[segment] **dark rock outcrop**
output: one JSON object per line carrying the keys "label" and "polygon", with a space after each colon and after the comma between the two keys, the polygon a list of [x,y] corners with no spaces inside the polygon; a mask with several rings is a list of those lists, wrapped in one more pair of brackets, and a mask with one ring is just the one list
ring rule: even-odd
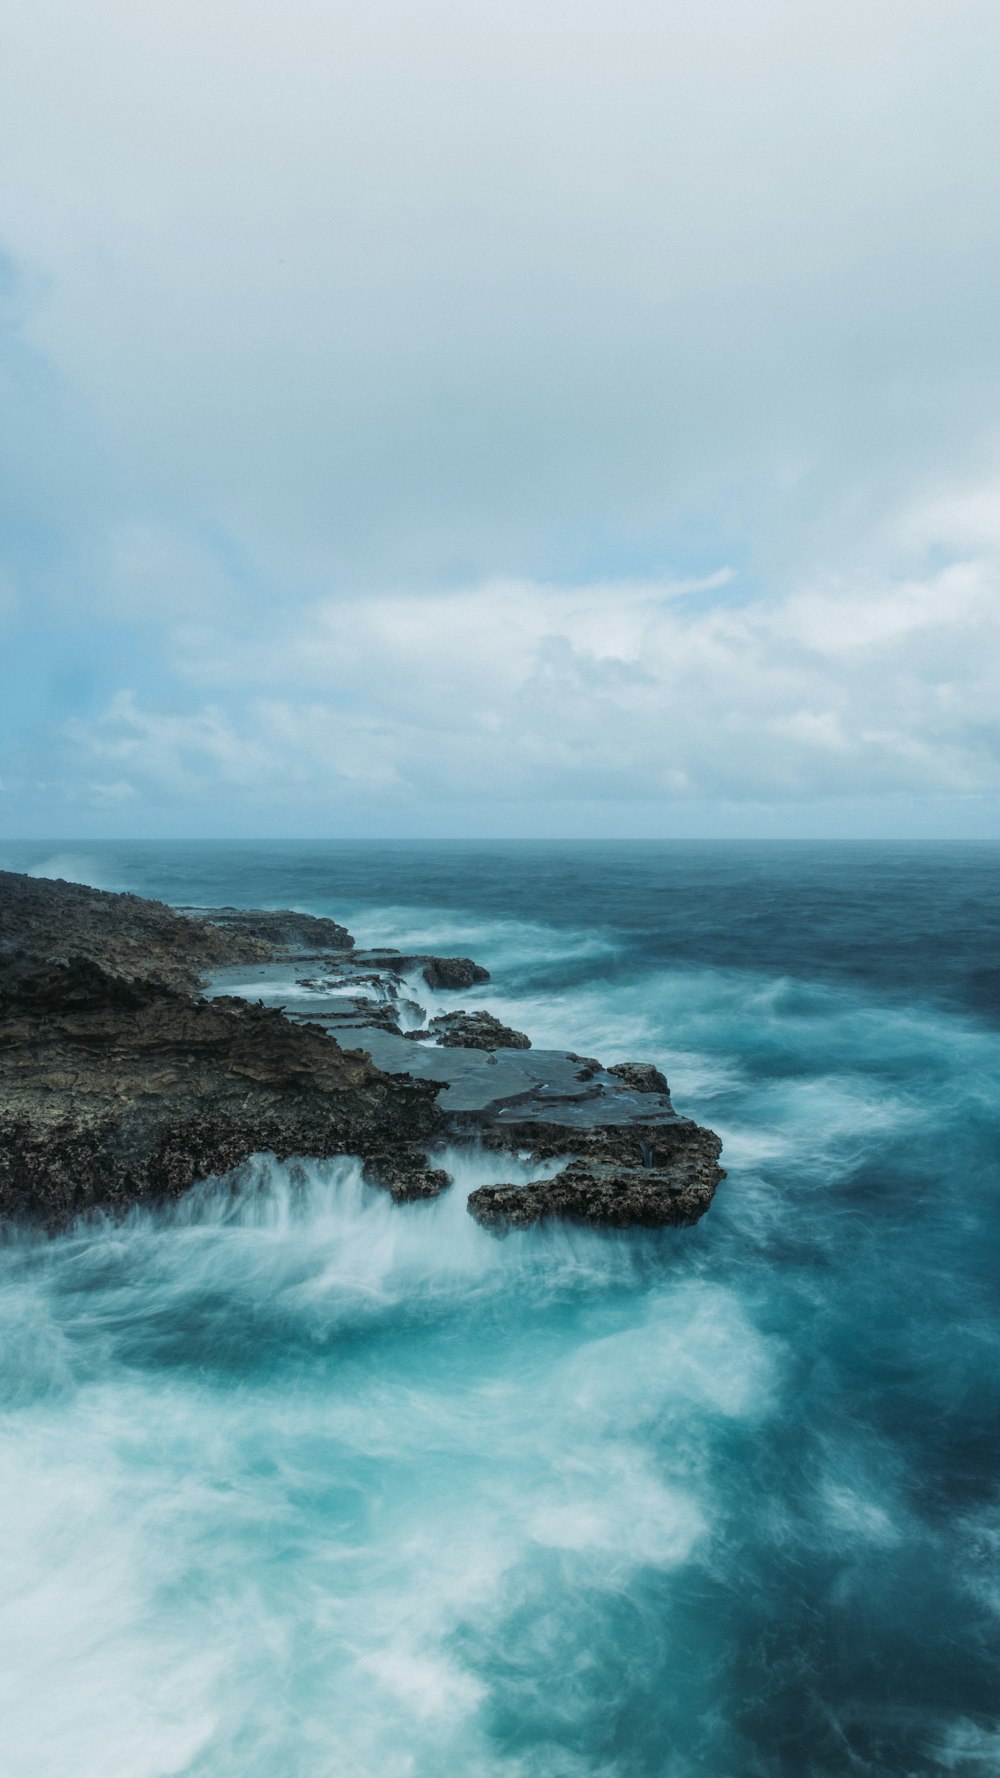
{"label": "dark rock outcrop", "polygon": [[714,1132],[676,1115],[661,1121],[628,1120],[621,1122],[603,1121],[599,1103],[594,1120],[590,1124],[570,1123],[554,1115],[550,1120],[518,1117],[519,1107],[513,1108],[512,1114],[480,1127],[478,1137],[481,1146],[499,1153],[529,1153],[536,1161],[580,1159],[635,1168],[669,1169],[705,1163],[715,1185],[725,1175],[717,1164],[722,1142]]}
{"label": "dark rock outcrop", "polygon": [[439,1046],[490,1051],[500,1048],[513,1049],[531,1049],[531,1043],[527,1035],[504,1024],[486,1010],[473,1011],[457,1010],[432,1018],[425,1032],[410,1034],[431,1037]]}
{"label": "dark rock outcrop", "polygon": [[[470,1195],[470,1213],[498,1233],[554,1217],[606,1227],[682,1225],[706,1210],[722,1174],[717,1136],[675,1113],[663,1075],[649,1063],[623,1063],[606,1070],[596,1058],[531,1048],[529,1039],[484,1010],[442,1013],[418,1032],[400,1028],[426,1016],[407,985],[419,971],[433,988],[456,989],[489,979],[487,970],[468,959],[357,949],[339,923],[290,912],[214,909],[179,911],[137,897],[0,873],[0,1213],[55,1225],[90,1207],[113,1211],[183,1191],[206,1175],[230,1173],[252,1153],[271,1151],[279,1157],[359,1155],[367,1178],[402,1204],[435,1197],[452,1182],[428,1154],[428,1144],[469,1142],[496,1154],[499,1179],[506,1153],[560,1163],[552,1177],[530,1186],[488,1185]],[[311,964],[289,994],[289,963]]]}
{"label": "dark rock outcrop", "polygon": [[123,977],[157,981],[192,991],[209,970],[269,959],[274,953],[272,945],[249,928],[237,931],[218,928],[202,919],[186,917],[165,904],[134,895],[111,893],[72,883],[0,871],[0,964],[14,953],[45,960],[88,959]]}
{"label": "dark rock outcrop", "polygon": [[405,1151],[389,1151],[372,1158],[364,1165],[364,1177],[367,1182],[389,1191],[394,1201],[398,1203],[414,1202],[438,1196],[452,1185],[451,1176],[443,1169],[430,1166],[426,1154],[409,1154]]}
{"label": "dark rock outcrop", "polygon": [[354,938],[342,925],[328,918],[304,914],[289,910],[248,910],[223,907],[184,909],[184,913],[236,937],[246,937],[263,942],[270,948],[269,955],[278,950],[290,955],[314,955],[318,953],[348,951],[354,948]]}
{"label": "dark rock outcrop", "polygon": [[442,1127],[433,1085],[383,1075],[363,1052],[344,1050],[322,1030],[288,1022],[279,1011],[233,999],[206,1001],[151,982],[126,981],[86,958],[9,968],[0,998],[0,1213],[54,1222],[95,1205],[110,1208],[182,1192],[207,1174],[227,1172],[254,1152],[271,1151],[278,1155],[382,1154],[431,1139]]}
{"label": "dark rock outcrop", "polygon": [[668,1094],[669,1090],[666,1078],[661,1071],[652,1064],[632,1061],[609,1065],[607,1072],[619,1078],[624,1084],[623,1090],[642,1092]]}
{"label": "dark rock outcrop", "polygon": [[422,974],[427,985],[435,989],[457,989],[467,987],[490,980],[489,971],[468,958],[453,958],[429,957],[423,960]]}
{"label": "dark rock outcrop", "polygon": [[525,1227],[551,1217],[608,1228],[686,1226],[695,1223],[708,1208],[722,1174],[717,1162],[722,1145],[714,1133],[689,1124],[685,1139],[677,1144],[671,1157],[649,1167],[596,1156],[576,1159],[551,1178],[525,1186],[499,1185],[482,1187],[469,1194],[468,1210],[483,1226],[498,1234]]}

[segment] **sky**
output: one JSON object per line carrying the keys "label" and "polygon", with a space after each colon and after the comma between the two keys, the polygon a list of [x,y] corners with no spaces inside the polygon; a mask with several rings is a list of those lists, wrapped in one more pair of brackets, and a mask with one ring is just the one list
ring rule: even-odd
{"label": "sky", "polygon": [[0,32],[0,836],[1000,837],[1000,19],[991,0],[400,0],[6,0]]}

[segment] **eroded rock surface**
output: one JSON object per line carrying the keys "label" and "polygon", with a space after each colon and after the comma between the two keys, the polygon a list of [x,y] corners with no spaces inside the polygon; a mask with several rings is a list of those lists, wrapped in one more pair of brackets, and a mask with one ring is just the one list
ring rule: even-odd
{"label": "eroded rock surface", "polygon": [[302,927],[303,916],[252,915],[220,925],[134,896],[109,894],[78,885],[0,872],[0,1213],[55,1223],[91,1206],[112,1209],[160,1196],[174,1196],[209,1174],[228,1172],[252,1153],[271,1150],[280,1156],[350,1153],[416,1174],[411,1145],[421,1148],[444,1129],[434,1085],[387,1076],[360,1050],[343,1049],[322,1027],[288,1021],[279,1010],[230,996],[207,1000],[194,991],[207,971],[223,967],[237,974],[346,932],[333,921]]}
{"label": "eroded rock surface", "polygon": [[128,979],[153,979],[193,992],[209,970],[272,958],[275,947],[248,928],[228,931],[200,918],[188,918],[163,903],[129,894],[108,893],[77,884],[0,871],[0,961],[15,954],[55,962],[75,957],[90,960]]}
{"label": "eroded rock surface", "polygon": [[669,1090],[666,1078],[661,1071],[652,1064],[629,1061],[609,1066],[608,1072],[623,1082],[625,1089],[639,1092],[667,1094]]}
{"label": "eroded rock surface", "polygon": [[382,1154],[367,1162],[363,1170],[366,1181],[388,1191],[396,1203],[407,1203],[438,1196],[452,1185],[452,1178],[444,1169],[430,1166],[426,1154],[397,1153]]}
{"label": "eroded rock surface", "polygon": [[413,1037],[429,1037],[443,1047],[472,1049],[490,1051],[498,1049],[531,1049],[531,1041],[527,1035],[508,1026],[487,1011],[483,1010],[468,1012],[463,1009],[436,1016],[431,1021],[425,1031],[410,1033]]}
{"label": "eroded rock surface", "polygon": [[459,989],[490,980],[489,970],[467,958],[450,958],[430,957],[423,961],[422,974],[427,985],[436,989]]}
{"label": "eroded rock surface", "polygon": [[154,983],[115,977],[88,958],[9,969],[0,996],[0,1212],[54,1222],[95,1205],[110,1208],[181,1192],[208,1174],[228,1172],[252,1153],[271,1150],[279,1156],[349,1153],[403,1163],[408,1144],[424,1144],[444,1127],[433,1086],[387,1077],[360,1051],[347,1051],[314,1025],[294,1025],[275,1010],[233,999],[203,1000]]}
{"label": "eroded rock surface", "polygon": [[599,1159],[576,1159],[551,1178],[525,1186],[503,1185],[481,1187],[469,1194],[468,1209],[477,1221],[497,1234],[523,1228],[552,1217],[609,1228],[684,1226],[695,1223],[707,1209],[722,1173],[717,1163],[722,1144],[714,1134],[691,1125],[688,1140],[676,1150],[670,1165],[646,1167]]}
{"label": "eroded rock surface", "polygon": [[182,911],[187,915],[237,937],[242,937],[266,944],[271,955],[276,949],[292,955],[296,953],[310,955],[327,951],[351,951],[356,943],[346,928],[331,919],[284,910],[248,910],[223,907],[219,908],[187,908]]}

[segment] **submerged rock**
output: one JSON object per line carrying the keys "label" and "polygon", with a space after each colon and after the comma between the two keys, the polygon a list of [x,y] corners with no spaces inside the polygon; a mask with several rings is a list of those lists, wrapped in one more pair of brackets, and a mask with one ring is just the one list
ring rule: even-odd
{"label": "submerged rock", "polygon": [[[326,979],[322,985],[329,989],[336,984],[343,985],[360,978],[360,971],[377,978],[387,987],[392,984],[397,990],[406,976],[420,975],[428,986],[436,990],[454,990],[489,981],[489,970],[469,958],[446,958],[418,952],[403,952],[387,948],[355,948],[350,954],[339,957],[328,954],[324,957]],[[256,921],[257,915],[247,916]]]}
{"label": "submerged rock", "polygon": [[364,973],[353,972],[335,976],[298,978],[296,984],[318,994],[333,989],[341,990],[348,987],[373,987],[376,991],[376,997],[389,1000],[397,1000],[399,991],[399,978],[374,972]]}

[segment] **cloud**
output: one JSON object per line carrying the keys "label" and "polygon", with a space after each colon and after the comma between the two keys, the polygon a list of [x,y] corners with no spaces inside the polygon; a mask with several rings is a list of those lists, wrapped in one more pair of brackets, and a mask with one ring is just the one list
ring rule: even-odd
{"label": "cloud", "polygon": [[319,602],[234,639],[228,629],[179,627],[173,638],[175,671],[196,698],[209,685],[216,701],[179,716],[143,710],[131,694],[116,698],[96,723],[74,728],[74,747],[139,779],[151,795],[218,797],[220,789],[239,793],[248,809],[288,798],[310,815],[372,798],[403,810],[490,797],[506,803],[730,802],[886,795],[980,797],[995,794],[1000,776],[994,690],[1000,679],[1000,572],[995,558],[946,565],[920,579],[830,579],[779,598],[742,597],[727,573],[678,584],[622,581],[570,587],[505,580],[421,598],[394,593]]}
{"label": "cloud", "polygon": [[996,617],[999,551],[995,189],[1000,170],[1000,43],[992,0],[758,0],[617,0],[486,0],[471,10],[454,0],[126,5],[123,0],[9,0],[0,81],[0,397],[0,606],[5,672],[0,751],[8,824],[256,825],[369,822],[501,821],[541,832],[557,804],[593,832],[644,806],[667,824],[687,807],[723,829],[736,808],[880,797],[968,806],[995,794]]}
{"label": "cloud", "polygon": [[846,0],[836,9],[795,0],[550,4],[488,0],[471,11],[452,0],[361,7],[348,1],[126,7],[121,0],[10,0],[0,90],[0,234],[25,276],[24,336],[105,434],[132,502],[194,536],[228,536],[278,599],[337,577],[342,584],[461,584],[503,574],[566,579],[661,566],[749,541],[771,563],[785,562],[805,536],[869,522],[923,473],[968,462],[995,418],[997,248],[990,228],[998,161],[1000,48],[991,0]]}

